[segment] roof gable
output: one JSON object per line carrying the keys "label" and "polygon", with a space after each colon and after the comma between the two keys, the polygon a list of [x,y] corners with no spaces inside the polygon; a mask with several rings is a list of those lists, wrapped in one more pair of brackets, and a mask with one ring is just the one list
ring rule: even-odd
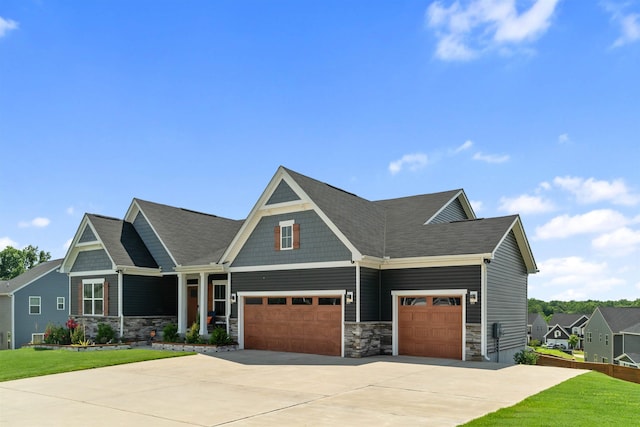
{"label": "roof gable", "polygon": [[640,322],[640,307],[599,307],[595,310],[599,310],[602,316],[609,326],[613,333],[619,333],[623,330]]}
{"label": "roof gable", "polygon": [[565,327],[570,328],[575,326],[579,326],[584,323],[588,320],[588,316],[584,314],[578,313],[554,313],[550,319],[548,324],[559,324]]}
{"label": "roof gable", "polygon": [[12,294],[28,285],[58,269],[62,263],[63,259],[57,259],[38,264],[20,275],[10,280],[6,281],[0,282],[0,294]]}
{"label": "roof gable", "polygon": [[[548,338],[565,339],[569,339],[570,336],[568,332],[560,325],[559,324],[555,324],[544,336],[545,338],[550,337]],[[559,331],[560,333],[560,337],[555,337],[555,331]]]}

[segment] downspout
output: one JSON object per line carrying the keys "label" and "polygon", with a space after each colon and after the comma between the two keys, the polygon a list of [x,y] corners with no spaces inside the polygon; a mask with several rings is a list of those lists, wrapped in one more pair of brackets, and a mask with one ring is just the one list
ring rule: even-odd
{"label": "downspout", "polygon": [[489,361],[491,359],[488,357],[487,346],[487,278],[487,265],[483,260],[480,265],[481,267],[481,333],[481,354],[485,360]]}
{"label": "downspout", "polygon": [[10,294],[11,304],[11,329],[10,333],[11,335],[11,339],[7,341],[9,345],[9,349],[15,349],[15,313],[16,315],[15,308],[15,294],[11,293],[13,294]]}
{"label": "downspout", "polygon": [[120,337],[124,337],[124,327],[123,304],[123,274],[121,270],[118,270],[118,314],[120,321]]}
{"label": "downspout", "polygon": [[355,263],[356,272],[355,270],[356,276],[356,285],[356,322],[359,323],[361,318],[360,313],[360,309],[361,305],[360,296],[360,266],[359,262]]}

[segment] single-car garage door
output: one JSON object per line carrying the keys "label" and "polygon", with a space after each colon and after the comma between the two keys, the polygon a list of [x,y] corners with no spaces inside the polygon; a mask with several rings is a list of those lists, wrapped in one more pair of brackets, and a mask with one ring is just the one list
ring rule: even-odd
{"label": "single-car garage door", "polygon": [[341,325],[342,319],[341,296],[313,296],[301,297],[291,296],[281,297],[244,297],[244,348],[253,349],[292,352],[341,356],[342,331]]}
{"label": "single-car garage door", "polygon": [[398,354],[407,355],[462,359],[462,315],[461,296],[442,296],[431,296],[399,297],[398,306]]}

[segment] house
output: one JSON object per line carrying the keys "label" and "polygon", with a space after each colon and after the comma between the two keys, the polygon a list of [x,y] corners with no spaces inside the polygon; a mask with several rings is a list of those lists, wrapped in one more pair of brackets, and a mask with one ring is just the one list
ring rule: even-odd
{"label": "house", "polygon": [[66,275],[56,272],[63,260],[59,259],[41,263],[37,265],[11,280],[0,283],[0,349],[14,349],[30,343],[43,341],[47,323],[62,325],[68,320],[68,281]]}
{"label": "house", "polygon": [[570,334],[560,325],[556,324],[550,328],[548,332],[544,336],[544,340],[547,344],[551,344],[555,346],[560,346],[561,348],[568,349],[569,347],[569,340]]}
{"label": "house", "polygon": [[220,260],[231,276],[231,304],[230,329],[242,348],[303,352],[359,357],[377,354],[402,354],[472,360],[513,361],[513,354],[525,347],[527,320],[527,276],[538,271],[520,219],[517,215],[495,218],[477,219],[463,189],[387,200],[371,201],[280,166]]}
{"label": "house", "polygon": [[527,329],[528,337],[528,342],[531,342],[531,340],[536,340],[542,342],[544,341],[544,336],[548,331],[548,323],[540,313],[528,313]]}
{"label": "house", "polygon": [[585,361],[608,363],[615,363],[616,360],[636,364],[638,360],[637,355],[640,351],[640,307],[597,307],[585,326]]}
{"label": "house", "polygon": [[86,327],[88,336],[94,336],[99,323],[109,323],[120,337],[131,340],[146,340],[154,333],[158,334],[167,323],[177,323],[182,333],[198,319],[202,333],[206,334],[208,324],[217,320],[222,324],[227,322],[228,276],[222,265],[216,262],[243,222],[137,199],[133,200],[123,219],[85,213],[59,270],[69,275],[70,314]]}
{"label": "house", "polygon": [[[578,338],[578,342],[574,348],[582,349],[584,345],[584,328],[589,318],[588,315],[576,313],[554,313],[550,319],[549,324],[549,333],[553,328],[554,330],[553,334],[545,334],[545,341],[553,343],[564,344],[566,348],[569,348],[568,339],[571,335],[576,335]],[[561,335],[567,335],[566,343],[563,339],[554,337],[558,329],[554,326],[558,326],[564,330]],[[550,336],[550,341],[546,339]],[[563,341],[556,341],[560,339]]]}
{"label": "house", "polygon": [[527,275],[538,271],[519,216],[477,219],[463,189],[385,200],[371,201],[280,166],[244,222],[135,199],[122,219],[85,214],[60,269],[69,276],[71,314],[93,331],[99,322],[108,322],[125,338],[144,339],[170,322],[176,322],[182,334],[196,321],[205,335],[213,322],[225,326],[241,348],[274,350],[358,357],[380,354],[402,354],[472,360],[513,361],[513,354],[526,346]]}

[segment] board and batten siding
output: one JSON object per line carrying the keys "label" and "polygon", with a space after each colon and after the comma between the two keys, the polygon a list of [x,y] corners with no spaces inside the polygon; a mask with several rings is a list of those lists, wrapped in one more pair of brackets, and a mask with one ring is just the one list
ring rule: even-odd
{"label": "board and batten siding", "polygon": [[139,211],[134,220],[133,225],[138,234],[154,259],[163,272],[169,272],[174,271],[175,265],[170,256],[153,230],[142,213]]}
{"label": "board and batten siding", "polygon": [[[274,291],[288,292],[292,296],[296,296],[296,291],[310,291],[341,290],[355,292],[355,267],[342,267],[338,268],[312,269],[266,271],[248,272],[236,272],[231,274],[232,293],[255,291],[263,292]],[[351,304],[345,304],[345,321],[355,321],[355,302]],[[238,309],[237,304],[233,304],[231,317],[237,318]],[[341,292],[335,294],[341,295]]]}
{"label": "board and batten siding", "polygon": [[379,321],[381,313],[380,298],[380,291],[381,281],[380,270],[365,268],[360,268],[360,318],[362,322],[373,321]]}
{"label": "board and batten siding", "polygon": [[93,250],[79,252],[70,271],[73,272],[80,272],[91,271],[110,270],[113,268],[112,263],[108,255],[104,249],[99,249]]}
{"label": "board and batten siding", "polygon": [[177,276],[173,275],[160,277],[151,277],[132,275],[123,275],[123,315],[128,316],[154,316],[177,315],[178,297]]}
{"label": "board and batten siding", "polygon": [[82,283],[83,279],[104,279],[108,284],[108,316],[118,316],[118,278],[117,274],[110,274],[106,275],[97,275],[79,276],[71,277],[71,299],[68,303],[71,310],[70,315],[81,315],[79,311],[79,306],[82,302]]}
{"label": "board and batten siding", "polygon": [[464,220],[469,219],[462,206],[458,198],[457,198],[448,205],[434,218],[428,223],[432,224],[445,223],[456,221],[460,221]]}
{"label": "board and batten siding", "polygon": [[[450,267],[437,267],[381,270],[382,284],[382,321],[392,321],[392,298],[391,291],[400,290],[432,290],[465,289],[478,292],[478,301],[481,301],[481,271],[480,266],[454,266]],[[466,322],[479,324],[481,320],[481,306],[480,302],[472,305],[468,303],[468,296],[467,294],[466,309]]]}
{"label": "board and batten siding", "polygon": [[[232,263],[232,267],[268,265],[351,260],[351,253],[328,227],[315,211],[309,210],[262,217]],[[300,249],[288,250],[277,250],[274,246],[274,228],[278,226],[281,221],[293,220],[300,225]]]}
{"label": "board and batten siding", "polygon": [[284,180],[281,180],[269,199],[266,203],[266,205],[270,205],[274,204],[281,203],[298,200],[300,199],[297,195]]}
{"label": "board and batten siding", "polygon": [[[487,328],[485,332],[487,340],[487,352],[492,361],[497,361],[499,351],[499,362],[513,361],[513,354],[526,346],[528,317],[527,310],[527,286],[528,274],[513,232],[510,231],[496,252],[493,260],[487,266]],[[499,340],[499,349],[497,340],[492,337],[492,323],[501,323],[503,328],[503,335]]]}

